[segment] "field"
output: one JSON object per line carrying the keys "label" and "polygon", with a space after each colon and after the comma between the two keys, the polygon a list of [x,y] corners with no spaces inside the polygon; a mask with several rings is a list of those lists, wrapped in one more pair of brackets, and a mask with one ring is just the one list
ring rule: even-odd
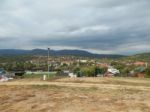
{"label": "field", "polygon": [[74,79],[66,78],[58,79],[48,81],[42,81],[38,79],[22,79],[4,83],[0,83],[0,112],[150,112],[150,79],[127,78],[72,78]]}

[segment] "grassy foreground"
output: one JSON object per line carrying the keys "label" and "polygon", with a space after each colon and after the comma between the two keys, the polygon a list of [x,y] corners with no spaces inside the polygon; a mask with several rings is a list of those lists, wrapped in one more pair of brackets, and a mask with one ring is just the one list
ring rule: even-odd
{"label": "grassy foreground", "polygon": [[[0,108],[1,112],[149,112],[150,108],[150,89],[141,89],[141,87],[145,88],[149,88],[150,81],[147,79],[131,79],[109,78],[102,78],[98,79],[92,78],[84,78],[74,79],[66,78],[64,79],[58,79],[52,82],[46,82],[40,81],[31,83],[32,81],[30,80],[30,85],[27,85],[28,79],[24,80],[19,80],[14,82],[10,82],[8,86],[6,83],[0,85]],[[108,86],[113,87],[117,86],[117,89],[111,88],[104,88]],[[25,83],[24,85],[18,85],[22,81]],[[132,88],[128,88],[128,86],[132,86]],[[14,83],[17,85],[10,85]],[[138,83],[142,85],[135,85]],[[118,81],[120,82],[118,87]],[[73,84],[75,86],[69,86]]]}

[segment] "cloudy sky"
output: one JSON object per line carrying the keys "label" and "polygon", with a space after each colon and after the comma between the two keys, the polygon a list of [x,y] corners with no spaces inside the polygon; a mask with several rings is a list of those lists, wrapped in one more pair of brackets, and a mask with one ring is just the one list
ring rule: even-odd
{"label": "cloudy sky", "polygon": [[80,49],[90,51],[96,53],[111,54],[109,53],[120,54],[131,54],[150,51],[150,0],[0,0],[0,49],[8,49],[12,48],[19,49],[24,49],[45,48],[50,47],[53,49]]}

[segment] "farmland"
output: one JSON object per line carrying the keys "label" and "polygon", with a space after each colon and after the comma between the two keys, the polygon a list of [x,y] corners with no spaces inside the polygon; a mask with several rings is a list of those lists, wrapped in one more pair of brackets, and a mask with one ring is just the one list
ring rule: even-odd
{"label": "farmland", "polygon": [[49,81],[42,81],[38,79],[23,79],[11,81],[10,82],[0,83],[0,92],[1,90],[0,99],[0,108],[1,112],[149,112],[150,108],[150,79],[126,78],[78,78],[74,79],[68,78],[63,78],[61,79],[57,79]]}

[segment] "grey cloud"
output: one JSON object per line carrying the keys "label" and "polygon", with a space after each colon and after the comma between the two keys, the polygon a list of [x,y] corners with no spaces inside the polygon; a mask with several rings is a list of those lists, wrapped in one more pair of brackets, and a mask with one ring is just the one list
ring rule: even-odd
{"label": "grey cloud", "polygon": [[[24,0],[1,0],[0,3],[0,48],[19,48],[17,47],[25,48],[30,48],[30,49],[39,47],[40,48],[47,46],[61,46],[76,47],[80,49],[92,49],[98,51],[107,51],[113,53],[130,53],[150,51],[149,43],[150,41],[150,31],[149,33],[150,25],[150,15],[149,10],[150,0],[123,0],[125,1],[117,0],[78,0],[74,1],[70,0]],[[9,41],[9,45],[5,45],[4,43]],[[141,49],[140,49],[136,46],[141,46]]]}

